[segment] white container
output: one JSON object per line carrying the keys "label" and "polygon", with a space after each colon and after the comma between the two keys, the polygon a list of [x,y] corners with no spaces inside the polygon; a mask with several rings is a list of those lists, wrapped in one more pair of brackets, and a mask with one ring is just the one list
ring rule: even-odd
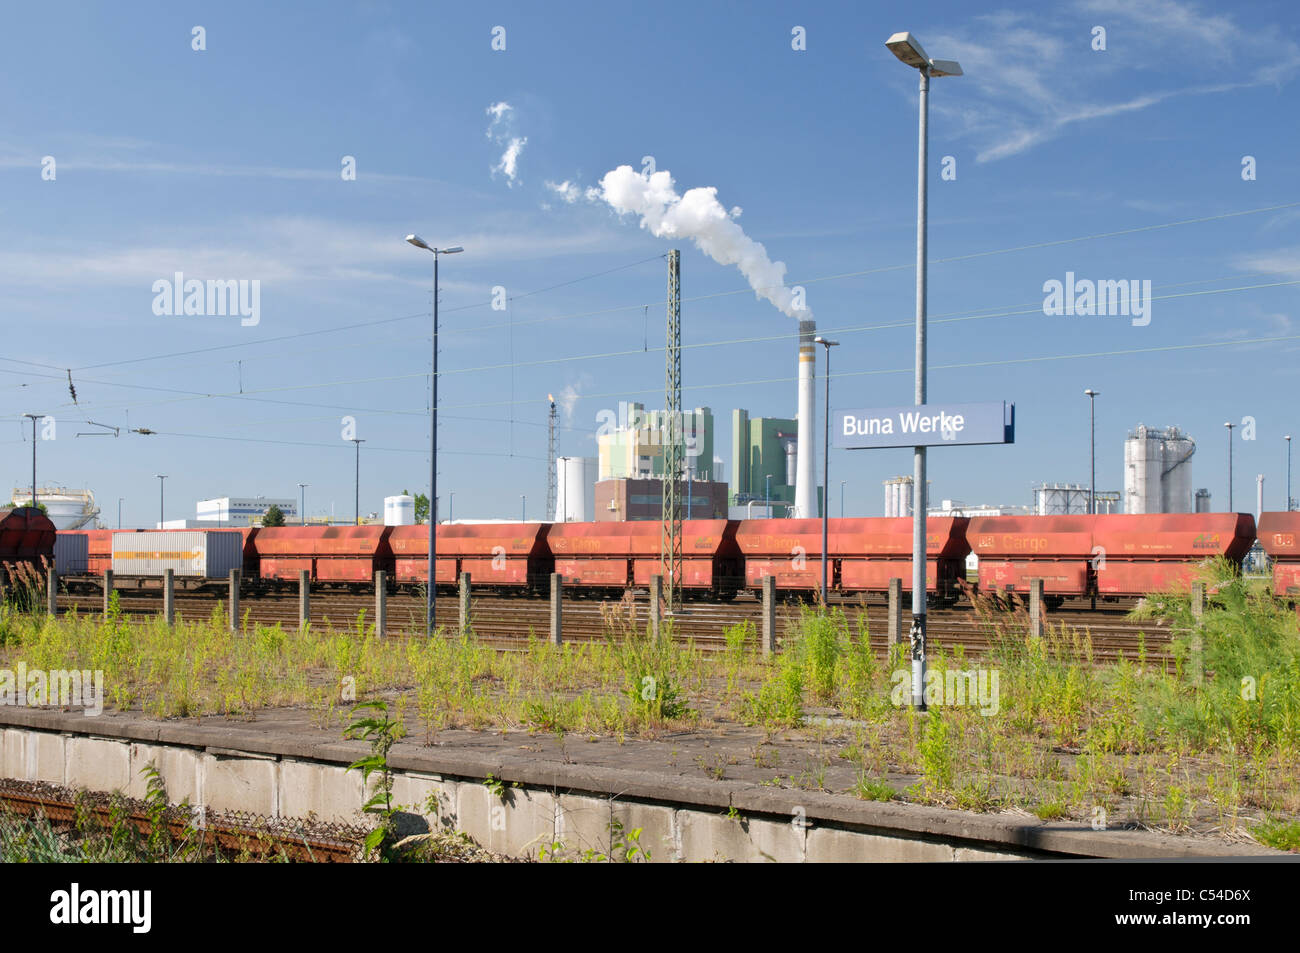
{"label": "white container", "polygon": [[88,569],[88,537],[83,533],[58,532],[55,539],[54,550],[55,571],[60,576],[85,574]]}
{"label": "white container", "polygon": [[176,577],[207,578],[226,578],[231,569],[242,568],[243,536],[237,531],[225,530],[185,531],[123,532],[113,534],[112,569],[117,576],[162,576],[166,569],[172,569]]}
{"label": "white container", "polygon": [[384,526],[402,526],[415,525],[415,498],[407,494],[395,496],[385,497],[384,502]]}

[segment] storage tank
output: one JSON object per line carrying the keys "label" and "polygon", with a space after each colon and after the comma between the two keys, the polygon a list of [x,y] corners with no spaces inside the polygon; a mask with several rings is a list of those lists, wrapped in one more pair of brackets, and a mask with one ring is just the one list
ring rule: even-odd
{"label": "storage tank", "polygon": [[1195,441],[1175,427],[1159,430],[1139,425],[1128,437],[1125,443],[1125,511],[1130,514],[1157,513],[1185,513],[1193,511],[1194,501],[1191,486],[1191,459],[1195,451]]}
{"label": "storage tank", "polygon": [[1195,499],[1195,513],[1206,513],[1211,512],[1211,494],[1208,489],[1203,488],[1196,490]]}
{"label": "storage tank", "polygon": [[556,461],[557,473],[557,497],[554,518],[555,522],[586,522],[595,520],[595,485],[598,473],[598,459],[588,457],[558,457]]}
{"label": "storage tank", "polygon": [[[46,486],[36,488],[37,502],[46,509],[46,514],[58,530],[70,530],[93,526],[95,518],[100,514],[93,494],[89,489],[77,490]],[[28,505],[32,496],[31,487],[15,488],[9,498],[21,505]]]}
{"label": "storage tank", "polygon": [[415,524],[415,501],[413,496],[405,495],[384,497],[384,526],[406,526]]}

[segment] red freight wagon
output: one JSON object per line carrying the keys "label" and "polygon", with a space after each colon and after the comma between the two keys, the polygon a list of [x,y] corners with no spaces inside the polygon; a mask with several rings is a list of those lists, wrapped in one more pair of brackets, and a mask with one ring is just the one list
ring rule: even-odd
{"label": "red freight wagon", "polygon": [[53,559],[56,529],[52,521],[36,507],[17,507],[6,511],[0,518],[0,563],[12,579],[19,572],[43,573],[46,566],[53,564]]}
{"label": "red freight wagon", "polygon": [[[740,521],[716,520],[683,520],[682,576],[681,585],[684,593],[713,594],[725,599],[733,598],[741,583],[740,554],[733,535]],[[628,522],[630,549],[633,560],[633,583],[638,586],[649,586],[651,576],[662,573],[661,552],[662,525],[656,522]]]}
{"label": "red freight wagon", "polygon": [[[427,525],[394,526],[389,536],[389,545],[394,557],[394,581],[400,585],[425,585],[428,580],[428,529]],[[448,556],[443,548],[443,541],[447,527],[439,525],[437,529],[438,539],[438,555],[436,559],[435,574],[437,585],[453,586],[457,579],[457,559],[454,555]]]}
{"label": "red freight wagon", "polygon": [[[906,518],[828,519],[827,523],[828,581],[830,587],[844,592],[887,591],[891,578],[900,578],[906,591],[912,588],[912,519]],[[736,541],[745,558],[745,577],[748,588],[760,588],[763,576],[772,575],[778,589],[819,590],[821,582],[821,520],[815,519],[743,520],[736,532]],[[969,551],[966,534],[967,519],[959,516],[927,519],[927,587],[945,596],[954,595],[964,574],[964,559]]]}
{"label": "red freight wagon", "polygon": [[1065,515],[1061,516],[1007,516],[971,518],[967,534],[972,550],[979,559],[979,591],[986,593],[1027,593],[1032,578],[1043,578],[1045,593],[1053,596],[1084,595],[1091,591],[1092,577],[1094,515]]}
{"label": "red freight wagon", "polygon": [[1259,540],[1266,553],[1273,558],[1273,592],[1278,597],[1293,596],[1300,592],[1300,512],[1266,512],[1261,515],[1258,531]]}
{"label": "red freight wagon", "polygon": [[[506,587],[513,590],[544,587],[551,571],[551,562],[546,540],[549,523],[459,523],[437,525],[436,582],[440,585],[454,585],[461,573],[470,573],[473,586]],[[427,582],[428,544],[428,525],[395,527],[389,541],[395,557],[397,582],[404,584],[423,584]]]}
{"label": "red freight wagon", "polygon": [[554,571],[562,576],[566,584],[595,589],[623,590],[634,584],[632,567],[635,553],[642,552],[644,533],[659,532],[660,523],[648,521],[611,521],[607,522],[573,522],[552,524],[547,539],[550,551],[554,558]]}
{"label": "red freight wagon", "polygon": [[1096,572],[1098,594],[1107,595],[1140,595],[1163,590],[1188,590],[1200,564],[1213,557],[1223,556],[1239,566],[1255,539],[1254,517],[1244,513],[1200,513],[1189,514],[1101,515],[1095,517],[1093,544],[1098,553]]}
{"label": "red freight wagon", "polygon": [[259,564],[260,579],[296,583],[300,571],[306,570],[312,582],[363,585],[371,585],[375,571],[391,571],[393,561],[387,538],[391,527],[363,524],[359,526],[306,526],[263,528],[251,539]]}

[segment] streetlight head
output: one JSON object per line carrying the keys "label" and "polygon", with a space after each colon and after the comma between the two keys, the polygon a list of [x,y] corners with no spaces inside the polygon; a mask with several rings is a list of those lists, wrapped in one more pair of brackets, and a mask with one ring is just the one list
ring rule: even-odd
{"label": "streetlight head", "polygon": [[1091,389],[1087,389],[1084,393],[1091,398],[1094,398],[1099,395],[1099,392]]}
{"label": "streetlight head", "polygon": [[892,35],[886,42],[886,46],[900,60],[907,65],[918,69],[930,66],[929,59],[918,40],[908,32],[900,32]]}
{"label": "streetlight head", "polygon": [[1227,428],[1231,430],[1235,425],[1231,422],[1225,422],[1224,425]]}
{"label": "streetlight head", "polygon": [[453,246],[448,248],[438,249],[437,251],[442,254],[452,254],[464,252],[463,246]]}
{"label": "streetlight head", "polygon": [[405,239],[409,243],[417,247],[422,248],[427,250],[431,250],[427,243],[417,235],[413,234],[408,234]]}
{"label": "streetlight head", "polygon": [[956,61],[944,60],[931,60],[930,75],[935,77],[950,76],[959,76],[963,75],[962,69]]}

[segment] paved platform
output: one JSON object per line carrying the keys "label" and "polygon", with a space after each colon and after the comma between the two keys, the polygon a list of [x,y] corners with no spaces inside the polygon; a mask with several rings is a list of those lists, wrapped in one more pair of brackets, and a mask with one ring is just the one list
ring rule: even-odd
{"label": "paved platform", "polygon": [[[660,860],[922,860],[1084,858],[1287,857],[1244,838],[1120,829],[1095,830],[1078,822],[1044,823],[1024,812],[978,813],[897,802],[863,801],[850,794],[808,789],[846,790],[857,770],[838,756],[837,742],[818,742],[815,732],[768,738],[763,731],[732,727],[626,739],[505,731],[445,730],[426,746],[421,730],[412,725],[410,735],[390,751],[396,801],[410,809],[409,824],[462,828],[490,849],[535,858],[541,845],[591,846],[606,852],[617,843],[617,831],[643,827],[642,843]],[[207,719],[157,720],[136,714],[106,713],[99,717],[45,709],[0,708],[0,776],[143,795],[143,766],[156,764],[173,799],[216,809],[355,822],[363,799],[359,774],[345,767],[369,750],[362,742],[343,741],[339,722],[323,728],[320,714],[297,709],[260,711],[250,720]]]}

